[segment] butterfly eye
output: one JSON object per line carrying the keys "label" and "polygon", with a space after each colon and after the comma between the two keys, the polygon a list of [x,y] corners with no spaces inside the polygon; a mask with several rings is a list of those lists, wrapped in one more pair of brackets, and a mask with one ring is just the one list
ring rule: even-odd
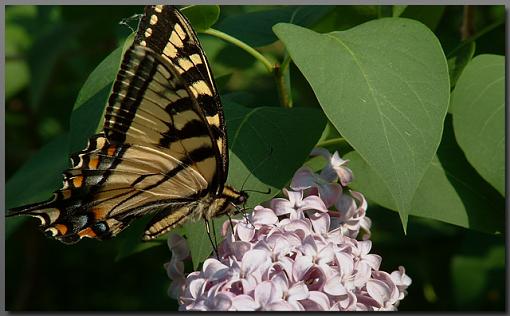
{"label": "butterfly eye", "polygon": [[236,202],[237,205],[245,203],[247,201],[248,195],[245,191],[241,191],[239,196]]}

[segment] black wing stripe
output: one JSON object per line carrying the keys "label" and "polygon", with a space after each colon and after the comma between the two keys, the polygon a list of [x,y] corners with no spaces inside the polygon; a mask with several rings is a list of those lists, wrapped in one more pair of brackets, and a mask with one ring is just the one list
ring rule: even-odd
{"label": "black wing stripe", "polygon": [[[135,64],[137,68],[135,74],[127,86],[127,93],[120,103],[120,110],[125,112],[131,122],[136,114],[136,109],[142,101],[145,91],[150,83],[150,81],[144,79],[148,77],[142,73],[147,72],[150,74],[148,78],[152,78],[157,70],[157,64],[150,58],[144,58],[139,62],[133,59],[135,54],[131,52],[127,52],[122,63],[121,69],[132,69]],[[123,81],[125,73],[119,71],[113,90],[105,116],[105,122],[104,129],[105,133],[110,140],[114,140],[121,143],[125,141],[126,135],[129,125],[123,124],[114,120],[110,127],[112,117],[117,115],[118,111],[114,112],[114,106],[119,100],[119,94],[126,85]]]}
{"label": "black wing stripe", "polygon": [[[213,152],[211,147],[203,146],[205,147],[200,147],[188,153],[188,155],[174,168],[168,172],[158,181],[148,186],[141,189],[137,192],[133,194],[117,204],[111,212],[114,212],[116,208],[141,194],[145,191],[149,191],[165,182],[174,177],[180,172],[184,171],[189,168],[192,164],[196,163],[195,164],[205,160],[208,158],[214,157]],[[133,185],[140,183],[143,180],[151,175],[143,175],[138,178]]]}

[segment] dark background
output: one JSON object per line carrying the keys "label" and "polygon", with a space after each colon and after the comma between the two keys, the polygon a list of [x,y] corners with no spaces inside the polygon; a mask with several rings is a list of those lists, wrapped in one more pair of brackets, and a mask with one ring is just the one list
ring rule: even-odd
{"label": "dark background", "polygon": [[[92,70],[130,34],[130,28],[117,22],[144,10],[138,6],[6,6],[6,90],[5,103],[6,153],[6,181],[39,149],[69,129],[69,118],[78,92]],[[120,249],[138,246],[143,224],[136,224],[112,241],[84,240],[73,246],[67,246],[44,237],[36,228],[36,220],[28,220],[8,232],[6,244],[6,310],[177,310],[176,302],[166,296],[169,282],[162,265],[170,259],[170,253],[164,241],[145,250],[119,258]],[[401,303],[400,310],[494,310],[503,311],[505,307],[505,261],[504,236],[488,235],[438,222],[411,217],[407,236],[403,233],[397,213],[369,203],[367,215],[373,220],[372,253],[383,255],[382,269],[390,272],[403,265],[413,280],[408,297]],[[221,94],[234,93],[251,105],[278,105],[278,98],[273,80],[253,58],[239,49],[207,35],[200,36],[217,80]],[[432,29],[440,40],[446,54],[462,41],[460,27],[465,16],[463,6],[407,7],[403,15],[420,20]],[[476,41],[476,55],[482,53],[505,54],[504,6],[478,6],[473,8],[471,34],[483,33]],[[323,32],[346,29],[377,17],[382,10],[376,6],[338,6],[307,27]],[[291,79],[295,103],[317,106],[313,91],[291,63]],[[273,10],[277,6],[222,6],[219,24],[230,17],[253,11]],[[262,53],[282,60],[282,45],[275,43],[261,48]],[[136,22],[130,22],[131,27],[136,28]]]}

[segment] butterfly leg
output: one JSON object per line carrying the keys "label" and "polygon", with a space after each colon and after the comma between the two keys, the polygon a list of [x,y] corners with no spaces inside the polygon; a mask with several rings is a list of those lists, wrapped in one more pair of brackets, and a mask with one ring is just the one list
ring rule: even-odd
{"label": "butterfly leg", "polygon": [[234,226],[232,220],[232,219],[229,213],[226,214],[229,220],[231,231],[233,237],[234,235]]}
{"label": "butterfly leg", "polygon": [[241,212],[243,215],[243,216],[247,223],[251,224],[252,228],[256,228],[255,227],[249,216],[250,215],[246,212],[244,211],[247,209],[243,208],[242,207]]}
{"label": "butterfly leg", "polygon": [[[205,220],[206,227],[206,231],[207,233],[212,246],[218,260],[219,260],[219,256],[217,247],[213,241],[211,234],[209,222],[207,219],[203,219]],[[213,228],[214,230],[214,225]]]}

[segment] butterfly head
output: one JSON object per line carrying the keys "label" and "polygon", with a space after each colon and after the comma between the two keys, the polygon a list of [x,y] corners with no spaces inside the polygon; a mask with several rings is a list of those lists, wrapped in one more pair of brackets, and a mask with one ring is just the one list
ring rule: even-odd
{"label": "butterfly head", "polygon": [[238,196],[233,203],[237,205],[243,205],[243,207],[246,203],[248,198],[248,195],[246,191],[240,191]]}

